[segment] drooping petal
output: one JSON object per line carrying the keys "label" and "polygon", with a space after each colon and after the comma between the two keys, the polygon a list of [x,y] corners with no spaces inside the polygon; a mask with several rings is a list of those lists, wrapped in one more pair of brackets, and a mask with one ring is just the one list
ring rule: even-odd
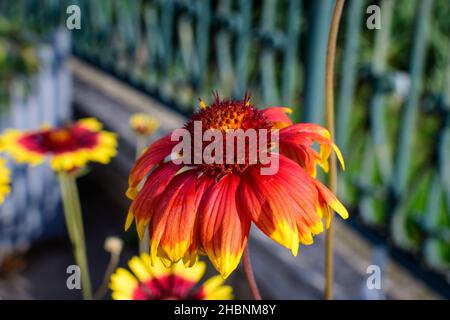
{"label": "drooping petal", "polygon": [[203,248],[215,267],[225,279],[236,268],[239,262],[246,244],[250,227],[250,219],[237,207],[236,200],[236,192],[240,181],[239,177],[233,174],[227,174],[218,181],[214,186],[210,187],[208,192],[203,197],[200,207],[200,238]]}
{"label": "drooping petal", "polygon": [[[279,145],[280,153],[292,159],[302,166],[311,176],[315,176],[316,172],[316,165],[320,165],[326,172],[328,169],[328,159],[332,150],[334,150],[340,162],[343,169],[345,170],[345,166],[342,155],[339,149],[331,140],[328,130],[318,125],[309,123],[300,123],[281,129],[279,136]],[[316,143],[320,146],[320,151],[319,153],[313,149],[313,144]]]}
{"label": "drooping petal", "polygon": [[[199,229],[200,221],[198,211],[197,214],[196,221],[195,221],[193,234],[192,241],[185,254],[183,258],[184,264],[188,267],[192,267],[197,264],[198,259],[199,253],[198,254],[200,243],[200,233]],[[214,183],[214,179],[211,177],[202,176],[199,180],[197,187],[196,193],[197,193],[195,206],[198,210],[202,199],[206,192]]]}
{"label": "drooping petal", "polygon": [[130,207],[125,225],[126,231],[130,226],[135,218],[136,220],[136,226],[140,237],[142,238],[145,228],[154,213],[154,207],[163,192],[171,180],[180,169],[182,165],[177,165],[172,162],[167,162],[157,167],[147,178],[143,186],[132,203]]}
{"label": "drooping petal", "polygon": [[272,123],[272,128],[276,128],[280,129],[289,126],[293,124],[292,120],[285,113],[292,114],[292,109],[291,109],[287,107],[271,107],[263,110],[262,111],[262,112],[267,119]]}
{"label": "drooping petal", "polygon": [[284,169],[281,166],[277,174],[273,175],[260,175],[259,168],[255,167],[246,170],[245,174],[240,184],[237,194],[238,200],[238,204],[259,228],[267,235],[275,241],[292,250],[293,255],[297,254],[299,246],[298,235],[295,216],[298,212],[299,208],[291,198],[289,191],[284,188],[279,172]]}
{"label": "drooping petal", "polygon": [[285,157],[280,156],[280,167],[282,164],[285,169],[280,172],[280,179],[285,182],[284,185],[290,191],[293,201],[299,206],[299,214],[296,215],[297,225],[300,241],[305,244],[311,244],[313,241],[312,236],[323,232],[322,216],[319,214],[318,209],[320,206],[319,197],[317,189],[312,181],[314,179],[308,175],[306,171],[295,162]]}
{"label": "drooping petal", "polygon": [[317,213],[318,201],[318,191],[302,167],[290,159],[278,154],[271,154],[272,157],[279,157],[279,171],[273,175],[261,175],[259,166],[251,167],[245,171],[244,177],[238,190],[239,203],[257,226],[267,235],[275,241],[288,248],[296,255],[299,247],[299,242],[306,244],[312,244],[312,235],[323,231],[320,217]]}
{"label": "drooping petal", "polygon": [[[294,167],[296,164],[291,160],[284,157],[280,156],[280,167],[282,166],[290,169],[281,171],[282,173],[297,172],[290,180],[287,174],[283,179],[286,185],[295,195],[294,199],[298,199],[305,198],[307,195],[314,198],[314,202],[296,201],[303,208],[306,215],[297,216],[302,219],[297,221],[305,225],[311,230],[313,234],[317,234],[323,231],[323,227],[322,222],[317,222],[317,216],[321,218],[325,216],[328,228],[329,222],[329,215],[331,208],[345,219],[348,217],[348,213],[346,209],[343,205],[331,191],[318,180],[310,176],[303,170],[295,171]],[[316,214],[313,214],[314,208],[311,206],[315,206],[315,210]],[[295,184],[291,184],[292,180]]]}
{"label": "drooping petal", "polygon": [[204,191],[204,187],[198,188],[199,179],[195,170],[188,170],[174,177],[173,181],[167,187],[155,207],[155,212],[149,226],[149,233],[151,244],[151,258],[153,262],[157,255],[164,260],[174,263],[183,258],[194,239],[195,224],[197,217],[197,212],[199,203]]}
{"label": "drooping petal", "polygon": [[171,140],[171,134],[170,134],[156,141],[148,147],[146,151],[141,155],[134,165],[131,171],[129,179],[129,188],[127,192],[127,196],[133,200],[137,193],[137,187],[142,180],[150,171],[155,165],[159,163],[170,154],[172,149],[179,142]]}
{"label": "drooping petal", "polygon": [[328,228],[331,221],[330,212],[330,208],[340,215],[344,219],[348,219],[348,211],[344,206],[331,191],[318,180],[312,179],[317,188],[319,192],[319,198],[320,208],[325,215],[327,228]]}

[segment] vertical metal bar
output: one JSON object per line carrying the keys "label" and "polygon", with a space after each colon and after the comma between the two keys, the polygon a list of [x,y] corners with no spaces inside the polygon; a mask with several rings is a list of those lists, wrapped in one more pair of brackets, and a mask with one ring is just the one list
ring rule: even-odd
{"label": "vertical metal bar", "polygon": [[421,77],[423,72],[426,44],[427,33],[431,15],[432,0],[423,0],[419,2],[417,9],[418,18],[414,34],[414,40],[410,67],[411,79],[411,86],[405,107],[403,113],[397,149],[394,178],[392,182],[392,188],[397,198],[405,188],[407,184],[412,148],[411,150],[415,129],[418,100],[421,88]]}
{"label": "vertical metal bar", "polygon": [[169,98],[168,86],[170,83],[170,67],[174,56],[172,42],[174,23],[174,0],[167,0],[163,1],[159,1],[161,16],[161,22],[160,26],[161,30],[161,54],[160,59],[162,67],[162,71],[161,76],[159,88],[159,94],[164,98]]}
{"label": "vertical metal bar", "polygon": [[239,27],[237,44],[236,59],[236,80],[234,89],[233,94],[235,98],[242,98],[244,94],[247,89],[248,67],[249,53],[251,38],[251,20],[252,4],[252,0],[246,1],[239,1],[240,12],[239,17]]}
{"label": "vertical metal bar", "polygon": [[298,48],[300,30],[301,14],[301,0],[291,0],[289,3],[286,25],[287,30],[285,40],[284,57],[282,73],[281,102],[285,105],[291,105],[293,102],[295,74],[297,70],[297,62],[296,60]]}
{"label": "vertical metal bar", "polygon": [[[380,172],[383,181],[388,184],[391,177],[392,168],[391,167],[391,154],[387,137],[387,131],[385,123],[384,93],[379,83],[376,82],[373,95],[369,103],[371,130],[372,138],[374,142],[374,156],[376,157]],[[381,79],[386,71],[386,64],[388,52],[392,17],[394,4],[394,0],[384,0],[381,4],[381,29],[376,31],[374,56],[372,62],[374,72],[378,79]]]}
{"label": "vertical metal bar", "polygon": [[423,222],[426,231],[430,231],[438,227],[439,217],[439,212],[441,201],[442,189],[441,187],[439,174],[436,171],[433,176],[430,189],[428,190],[427,201]]}
{"label": "vertical metal bar", "polygon": [[[278,100],[276,75],[275,74],[275,54],[274,49],[263,44],[260,60],[260,66],[261,74],[263,103],[268,105],[275,104]],[[276,6],[276,0],[265,0],[263,4],[263,8],[260,27],[263,34],[270,36],[274,34]]]}
{"label": "vertical metal bar", "polygon": [[339,99],[337,105],[337,123],[336,140],[339,147],[345,155],[347,152],[347,141],[349,130],[349,125],[353,101],[353,97],[357,75],[357,68],[359,41],[361,26],[363,7],[365,0],[357,0],[349,2],[349,6],[347,18],[347,27],[345,37],[346,40],[343,54],[342,75],[340,86]]}
{"label": "vertical metal bar", "polygon": [[442,183],[446,196],[448,212],[450,212],[450,166],[448,165],[450,162],[450,40],[447,45],[448,49],[447,63],[445,71],[443,87],[443,106],[445,109],[446,116],[445,123],[444,127],[440,133],[438,144],[438,169]]}
{"label": "vertical metal bar", "polygon": [[326,51],[328,32],[333,8],[335,4],[335,0],[315,0],[313,4],[313,12],[311,28],[308,33],[308,43],[306,60],[305,65],[305,71],[303,109],[303,122],[307,122],[322,123],[324,116],[324,98],[325,74]]}
{"label": "vertical metal bar", "polygon": [[[231,35],[229,30],[225,30],[222,28],[216,33],[215,42],[215,50],[217,57],[218,65],[217,65],[220,81],[219,87],[225,92],[223,92],[227,97],[231,94],[233,83],[235,79],[232,62],[231,51]],[[228,19],[230,16],[230,0],[221,0],[218,5],[217,13],[220,18],[224,19]]]}
{"label": "vertical metal bar", "polygon": [[197,4],[197,19],[196,42],[196,48],[198,64],[198,68],[197,73],[195,76],[195,84],[197,88],[202,88],[203,80],[206,72],[206,68],[208,59],[209,37],[210,15],[211,8],[210,5],[210,0],[200,0]]}
{"label": "vertical metal bar", "polygon": [[173,51],[172,44],[173,29],[174,9],[174,5],[173,0],[166,0],[164,1],[160,1],[161,11],[161,27],[163,47],[162,58],[161,56],[165,68],[168,68],[172,60]]}

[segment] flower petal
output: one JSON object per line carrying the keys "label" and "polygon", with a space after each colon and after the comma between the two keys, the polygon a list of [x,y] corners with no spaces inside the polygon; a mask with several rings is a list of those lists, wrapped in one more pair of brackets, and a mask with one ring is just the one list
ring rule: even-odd
{"label": "flower petal", "polygon": [[[200,243],[199,228],[199,214],[197,214],[197,218],[194,225],[194,229],[192,241],[183,258],[183,262],[187,267],[191,267],[195,266],[198,260],[198,252]],[[214,179],[210,177],[203,176],[199,181],[197,187],[196,208],[199,208],[202,198],[206,192],[214,183]]]}
{"label": "flower petal", "polygon": [[[315,176],[316,172],[316,164],[320,165],[325,171],[328,171],[328,159],[332,150],[334,150],[339,160],[343,170],[345,170],[345,164],[341,153],[337,146],[332,142],[328,130],[318,125],[309,123],[300,123],[282,129],[279,136],[280,146],[279,144],[280,153],[292,159],[302,166],[311,176]],[[318,154],[312,147],[314,143],[318,143],[320,147],[320,151]]]}
{"label": "flower petal", "polygon": [[204,300],[229,300],[233,298],[232,290],[231,286],[223,286],[224,279],[219,275],[209,278],[201,287],[200,290],[204,296]]}
{"label": "flower petal", "polygon": [[175,176],[162,195],[155,208],[155,212],[149,226],[149,233],[151,244],[151,258],[153,262],[157,255],[162,258],[168,260],[173,263],[179,261],[186,253],[193,241],[194,237],[194,227],[197,217],[197,211],[199,203],[205,189],[197,187],[199,179],[195,170],[189,170]]}
{"label": "flower petal", "polygon": [[154,205],[159,199],[162,193],[171,180],[181,168],[181,165],[177,165],[171,162],[168,162],[157,167],[147,178],[141,190],[137,194],[130,207],[125,226],[125,231],[129,228],[135,217],[136,221],[139,236],[142,237],[146,226],[150,220],[154,212]]}
{"label": "flower petal", "polygon": [[238,191],[239,203],[257,226],[267,235],[275,241],[288,248],[296,256],[299,246],[299,242],[306,244],[312,244],[312,235],[321,232],[323,228],[320,217],[317,212],[319,205],[317,189],[303,168],[293,161],[283,155],[271,154],[272,157],[279,157],[279,171],[274,175],[261,175],[259,171],[262,167],[254,166],[246,170]]}
{"label": "flower petal", "polygon": [[193,267],[187,268],[183,263],[179,262],[173,265],[172,267],[173,273],[180,277],[184,278],[195,283],[199,282],[200,280],[203,276],[205,272],[206,268],[206,263],[201,261],[197,262]]}
{"label": "flower petal", "polygon": [[136,278],[127,270],[123,268],[118,268],[115,272],[111,277],[109,287],[112,291],[112,298],[115,300],[129,300],[133,299],[133,295],[135,290],[137,289],[139,284]]}
{"label": "flower petal", "polygon": [[313,180],[319,192],[319,198],[320,206],[321,210],[325,213],[327,228],[328,228],[331,220],[330,213],[330,208],[340,215],[344,219],[348,219],[348,211],[344,206],[330,190],[319,181]]}
{"label": "flower petal", "polygon": [[159,163],[170,154],[172,149],[178,142],[171,140],[171,134],[170,134],[156,141],[148,147],[146,151],[142,154],[136,162],[131,171],[129,179],[129,188],[127,192],[127,196],[132,199],[136,192],[137,187],[142,180],[155,165]]}
{"label": "flower petal", "polygon": [[236,201],[236,192],[240,181],[239,177],[233,174],[228,174],[223,177],[213,186],[209,190],[203,198],[200,207],[200,238],[203,248],[215,267],[225,279],[237,267],[246,244],[250,227],[250,219],[237,208]]}
{"label": "flower petal", "polygon": [[289,126],[293,124],[292,120],[285,113],[292,114],[292,109],[291,109],[287,107],[271,107],[263,110],[262,111],[262,112],[267,119],[272,123],[272,127],[274,128],[278,128],[280,129]]}
{"label": "flower petal", "polygon": [[239,207],[242,207],[244,211],[263,232],[273,240],[290,249],[293,255],[297,255],[299,245],[298,234],[295,215],[298,213],[299,209],[293,200],[288,190],[283,186],[285,182],[280,179],[280,171],[284,169],[281,166],[277,174],[271,176],[267,175],[260,175],[259,168],[256,166],[245,171],[245,174],[239,186],[237,194]]}

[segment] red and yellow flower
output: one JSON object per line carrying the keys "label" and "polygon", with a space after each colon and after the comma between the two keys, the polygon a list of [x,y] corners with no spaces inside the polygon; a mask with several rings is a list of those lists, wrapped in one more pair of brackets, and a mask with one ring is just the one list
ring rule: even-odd
{"label": "red and yellow flower", "polygon": [[3,150],[7,153],[19,163],[28,163],[32,165],[36,165],[40,164],[49,158],[52,169],[58,172],[64,171],[68,172],[85,166],[90,162],[97,162],[105,164],[110,162],[111,158],[115,156],[117,144],[116,134],[102,130],[102,124],[94,118],[86,118],[65,126],[53,128],[45,127],[39,130],[33,131],[22,131],[14,129],[7,129],[2,137]]}
{"label": "red and yellow flower", "polygon": [[110,283],[110,288],[112,291],[112,298],[115,300],[216,300],[225,300],[232,299],[232,288],[227,285],[223,285],[224,279],[219,275],[211,278],[199,285],[198,283],[205,273],[206,265],[204,262],[196,262],[192,268],[187,268],[180,262],[175,264],[170,268],[166,268],[160,260],[156,260],[152,267],[149,255],[144,253],[131,259],[128,264],[132,272],[124,268],[120,268],[111,276]]}
{"label": "red and yellow flower", "polygon": [[0,203],[1,205],[4,201],[5,197],[9,194],[10,190],[10,172],[6,165],[6,160],[2,158],[0,158]]}
{"label": "red and yellow flower", "polygon": [[135,134],[143,136],[149,136],[156,132],[159,126],[159,125],[156,119],[146,114],[142,113],[138,113],[134,114],[130,117],[129,122],[131,128]]}
{"label": "red and yellow flower", "polygon": [[[148,227],[151,244],[150,255],[152,262],[159,256],[166,265],[182,260],[188,266],[195,262],[199,253],[206,253],[217,270],[226,277],[236,268],[246,245],[251,223],[253,223],[273,240],[291,250],[293,255],[297,255],[299,244],[312,244],[314,235],[323,231],[322,217],[330,222],[330,210],[334,210],[344,218],[348,216],[347,210],[330,190],[314,178],[317,164],[327,171],[329,156],[334,149],[343,167],[343,160],[340,151],[332,141],[327,130],[315,124],[293,124],[286,114],[291,112],[288,108],[276,107],[260,110],[251,105],[248,98],[242,101],[221,100],[217,97],[209,107],[202,102],[202,108],[192,116],[184,128],[193,133],[193,121],[201,121],[203,130],[216,129],[224,134],[230,129],[275,129],[279,130],[279,149],[275,150],[270,140],[266,148],[271,152],[270,156],[279,162],[279,170],[273,175],[262,175],[260,169],[271,164],[250,163],[247,156],[244,164],[194,164],[190,165],[176,164],[171,160],[173,147],[178,143],[168,135],[151,144],[135,164],[130,175],[127,196],[133,200],[127,216],[126,229],[136,220],[138,234],[142,236]],[[319,145],[319,151],[314,150],[314,145]],[[203,142],[203,150],[209,143]]]}

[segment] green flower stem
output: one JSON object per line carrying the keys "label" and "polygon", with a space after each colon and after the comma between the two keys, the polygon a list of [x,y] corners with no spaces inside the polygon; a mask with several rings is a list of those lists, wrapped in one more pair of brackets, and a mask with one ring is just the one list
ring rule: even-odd
{"label": "green flower stem", "polygon": [[71,242],[73,247],[75,259],[77,264],[80,268],[83,297],[86,301],[92,299],[91,285],[87,260],[83,225],[80,202],[75,177],[66,173],[62,172],[58,174],[62,196],[66,224]]}
{"label": "green flower stem", "polygon": [[142,153],[143,153],[147,146],[147,140],[145,136],[141,135],[137,135],[136,142],[136,159],[138,159]]}

